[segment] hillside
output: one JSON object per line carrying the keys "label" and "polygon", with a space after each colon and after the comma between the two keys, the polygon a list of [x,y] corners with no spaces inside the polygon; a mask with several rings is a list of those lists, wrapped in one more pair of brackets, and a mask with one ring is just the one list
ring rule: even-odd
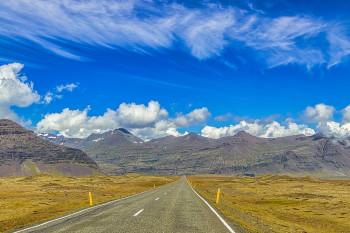
{"label": "hillside", "polygon": [[42,173],[69,175],[90,175],[98,172],[98,167],[96,163],[83,152],[80,150],[66,147],[61,145],[57,145],[41,138],[32,132],[9,120],[0,120],[0,176],[15,176],[32,175]]}
{"label": "hillside", "polygon": [[[269,139],[256,137],[244,132],[240,132],[233,136],[216,139],[211,139],[192,133],[179,137],[168,136],[145,142],[124,130],[115,130],[98,135],[93,135],[81,141],[77,147],[82,149],[106,171],[113,174],[129,172],[138,172],[168,174],[198,174],[202,173],[225,174],[264,174],[269,173],[324,176],[350,176],[350,150],[347,140],[328,138],[321,135],[307,136],[301,135]],[[92,136],[98,140],[91,140]],[[73,141],[77,139],[66,139]]]}

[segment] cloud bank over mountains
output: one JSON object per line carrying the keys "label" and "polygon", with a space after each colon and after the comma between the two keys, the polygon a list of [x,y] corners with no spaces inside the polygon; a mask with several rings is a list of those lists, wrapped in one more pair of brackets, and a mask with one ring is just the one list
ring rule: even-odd
{"label": "cloud bank over mountains", "polygon": [[305,109],[303,118],[310,118],[304,121],[312,120],[316,127],[311,127],[304,123],[297,123],[289,118],[281,122],[274,120],[269,121],[257,119],[253,121],[243,120],[227,126],[217,127],[207,125],[209,119],[211,115],[208,109],[204,107],[193,110],[186,114],[178,114],[174,117],[169,116],[168,111],[160,106],[159,102],[155,101],[150,101],[147,105],[132,103],[123,103],[115,110],[109,109],[101,115],[95,116],[89,116],[89,108],[82,110],[71,110],[67,108],[58,113],[47,114],[37,125],[37,130],[44,132],[57,132],[67,137],[86,137],[93,133],[100,133],[117,128],[123,127],[128,129],[137,136],[147,140],[170,135],[175,136],[180,136],[187,133],[186,128],[196,125],[202,126],[200,133],[203,136],[211,138],[219,138],[227,136],[231,136],[241,131],[245,131],[253,135],[260,137],[269,138],[282,137],[296,135],[303,135],[310,136],[318,132],[328,136],[341,137],[350,137],[350,126],[349,115],[350,105],[340,111],[343,116],[342,122],[337,122],[333,120],[333,113],[336,111],[334,107],[323,104],[318,104],[314,106],[310,106]]}
{"label": "cloud bank over mountains", "polygon": [[243,120],[238,123],[234,125],[219,127],[206,126],[201,130],[201,134],[206,137],[213,138],[219,138],[227,136],[232,136],[241,131],[244,131],[252,135],[260,137],[269,138],[282,137],[302,134],[308,136],[315,134],[315,129],[310,128],[303,124],[298,124],[294,122],[290,121],[286,122],[284,125],[278,122],[274,121],[267,123],[262,123],[261,121],[257,120],[253,122],[248,122]]}
{"label": "cloud bank over mountains", "polygon": [[121,103],[117,109],[107,109],[104,114],[97,116],[89,116],[89,108],[82,110],[71,110],[67,108],[58,113],[47,114],[37,125],[37,129],[42,132],[48,132],[53,131],[58,132],[64,136],[69,137],[77,137],[81,138],[86,137],[93,133],[101,133],[110,130],[122,127],[126,128],[137,135],[145,139],[148,139],[170,135],[177,136],[182,135],[176,130],[179,127],[194,125],[201,123],[207,120],[209,113],[207,109],[195,109],[187,114],[183,115],[182,114],[174,118],[169,117],[168,111],[160,106],[160,104],[156,101],[149,101],[148,105],[132,103]]}
{"label": "cloud bank over mountains", "polygon": [[[307,106],[303,113],[303,119],[304,123],[297,123],[298,119],[294,120],[289,118],[281,122],[272,119],[268,121],[258,119],[251,121],[245,120],[241,120],[235,124],[220,127],[216,127],[208,125],[212,115],[207,107],[196,108],[187,113],[177,113],[172,116],[167,109],[163,108],[158,101],[152,100],[146,104],[128,103],[121,103],[116,109],[107,109],[102,115],[90,115],[91,107],[87,106],[84,110],[65,108],[61,112],[47,113],[35,126],[36,130],[43,132],[51,132],[58,133],[67,137],[86,137],[93,133],[100,133],[117,128],[123,127],[128,129],[137,136],[147,140],[169,135],[178,136],[185,134],[189,128],[194,126],[202,127],[200,134],[206,137],[217,138],[233,135],[240,131],[245,131],[255,136],[271,138],[302,134],[307,135],[311,135],[320,132],[328,136],[343,137],[350,137],[350,105],[343,109],[337,110],[332,106],[321,103],[314,106]],[[0,118],[6,118],[15,120],[23,123],[29,121],[18,116],[12,107],[16,107],[25,108],[35,104],[44,104],[46,95],[42,96],[36,91],[32,82],[28,81],[27,77],[21,74],[24,65],[17,63],[13,63],[6,65],[0,66]],[[59,85],[56,89],[58,93],[65,91],[73,91],[77,86],[77,84],[67,84],[63,85]],[[341,114],[341,121],[334,121],[334,114]],[[314,127],[307,126],[308,123],[314,125]]]}
{"label": "cloud bank over mountains", "polygon": [[[47,1],[25,0],[1,1],[0,6],[2,10],[0,35],[10,42],[20,39],[23,43],[39,45],[45,51],[70,59],[85,61],[83,48],[89,46],[105,48],[122,48],[141,53],[151,53],[155,50],[169,50],[174,49],[175,45],[199,60],[220,56],[229,49],[246,48],[260,60],[264,62],[267,67],[273,67],[290,64],[301,65],[309,69],[315,66],[324,65],[329,68],[342,62],[344,58],[350,54],[350,42],[349,31],[346,22],[325,20],[321,18],[307,15],[269,16],[255,10],[242,9],[235,6],[223,6],[219,4],[202,4],[197,7],[188,7],[178,3],[163,1],[136,1],[88,0],[84,1],[72,0],[55,0]],[[314,46],[317,41],[324,46]]]}
{"label": "cloud bank over mountains", "polygon": [[337,122],[333,120],[333,116],[337,110],[332,106],[322,104],[318,104],[313,107],[307,107],[305,111],[305,116],[310,120],[316,122],[318,131],[328,136],[343,137],[350,137],[350,104],[339,112],[342,114],[342,122]]}

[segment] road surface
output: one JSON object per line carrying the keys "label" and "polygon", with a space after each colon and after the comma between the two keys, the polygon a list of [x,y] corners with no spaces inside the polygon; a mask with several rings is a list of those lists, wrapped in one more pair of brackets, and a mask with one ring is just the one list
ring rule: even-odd
{"label": "road surface", "polygon": [[141,194],[90,210],[75,214],[16,232],[60,232],[65,233],[70,232],[93,233],[99,232],[136,233],[195,233],[199,232],[208,233],[219,233],[234,232],[227,223],[211,210],[207,205],[192,189],[188,184],[184,177],[175,182]]}

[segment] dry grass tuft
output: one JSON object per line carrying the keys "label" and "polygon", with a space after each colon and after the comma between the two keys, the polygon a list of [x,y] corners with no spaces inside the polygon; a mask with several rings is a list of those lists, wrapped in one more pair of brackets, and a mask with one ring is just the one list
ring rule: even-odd
{"label": "dry grass tuft", "polygon": [[350,232],[350,180],[324,180],[308,178],[294,178],[286,176],[263,176],[255,178],[242,177],[216,176],[194,176],[189,178],[189,180],[197,191],[215,206],[215,197],[217,189],[221,188],[222,194],[220,203],[217,207],[225,216],[237,223],[250,232],[307,232],[309,233]]}
{"label": "dry grass tuft", "polygon": [[136,174],[131,174],[124,176],[104,176],[82,177],[68,177],[41,175],[29,177],[5,178],[0,178],[0,232],[2,232],[21,227],[38,222],[54,218],[89,206],[88,195],[89,190],[93,193],[94,204],[97,204],[116,199],[147,190],[153,188],[154,185],[159,186],[175,180],[175,177],[143,176]]}

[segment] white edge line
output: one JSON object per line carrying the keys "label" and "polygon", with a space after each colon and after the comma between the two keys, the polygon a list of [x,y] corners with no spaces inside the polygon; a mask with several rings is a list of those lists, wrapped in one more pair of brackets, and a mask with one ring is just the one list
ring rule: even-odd
{"label": "white edge line", "polygon": [[143,209],[140,210],[133,215],[135,218],[137,216],[145,210]]}
{"label": "white edge line", "polygon": [[230,233],[236,233],[231,227],[217,212],[202,196],[197,193],[189,183],[187,179],[186,177],[186,179],[188,184],[191,188],[194,193],[206,204],[209,208],[219,219],[227,229]]}
{"label": "white edge line", "polygon": [[[125,197],[115,200],[114,200],[101,204],[91,207],[86,208],[79,211],[51,220],[48,221],[28,228],[23,229],[13,232],[14,233],[18,233],[23,232],[37,228],[53,222],[61,220],[68,218],[73,217],[78,214],[93,210],[97,208],[102,207],[106,205],[108,205],[133,197],[143,194],[147,192],[150,192],[156,189],[151,189],[140,193],[135,194]],[[163,186],[159,186],[158,188],[162,187]]]}

